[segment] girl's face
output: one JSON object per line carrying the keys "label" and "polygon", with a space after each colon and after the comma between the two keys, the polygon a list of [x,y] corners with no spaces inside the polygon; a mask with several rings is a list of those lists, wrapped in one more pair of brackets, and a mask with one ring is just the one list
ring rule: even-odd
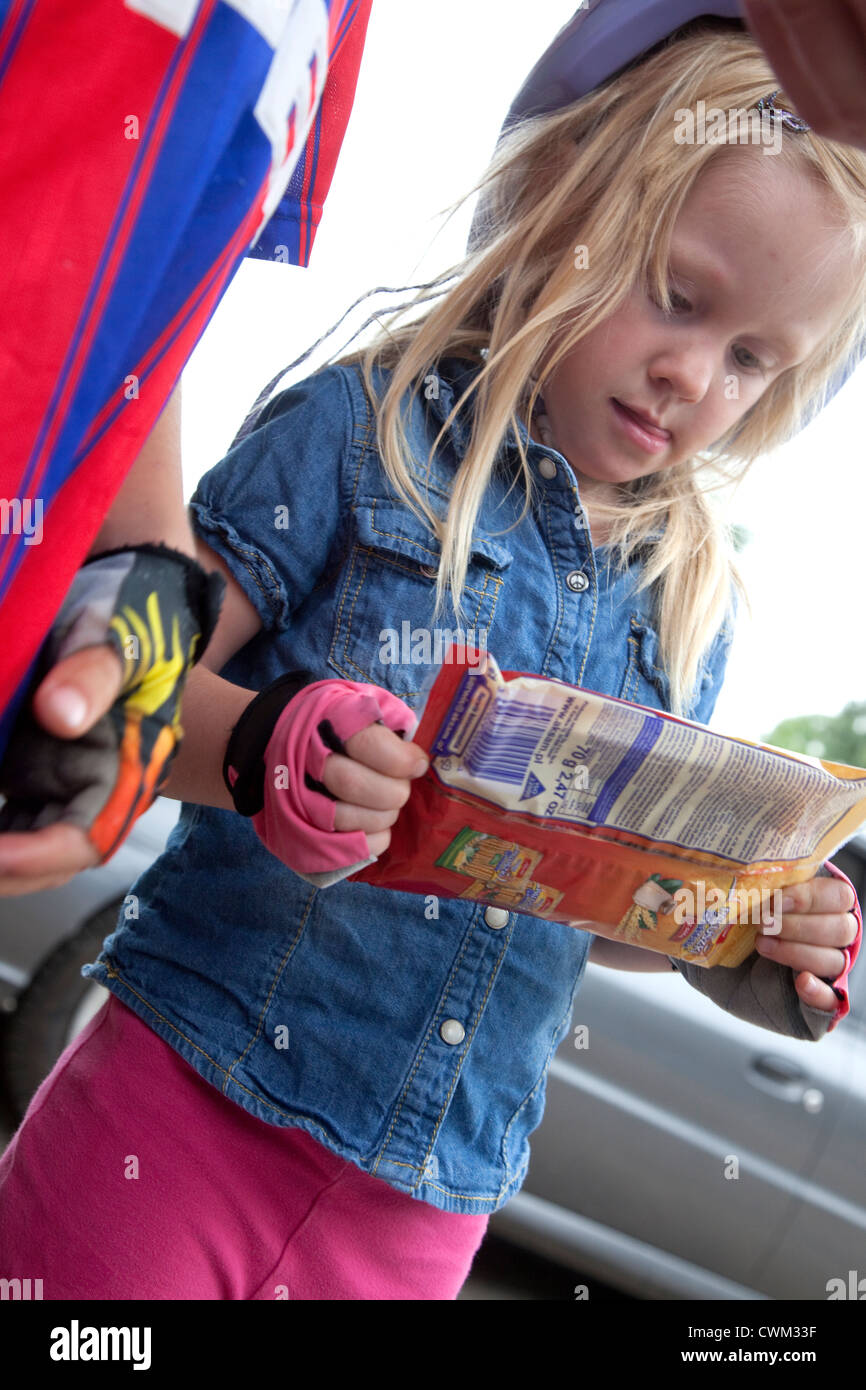
{"label": "girl's face", "polygon": [[[849,253],[831,218],[829,196],[810,180],[757,149],[735,147],[701,174],[674,226],[670,263],[673,309],[669,317],[638,286],[617,312],[576,345],[541,386],[556,447],[572,466],[586,499],[613,500],[611,487],[675,465],[717,442],[754,404],[784,369],[804,361],[836,326],[855,287]],[[652,419],[667,432],[651,444],[631,427],[621,405]]]}

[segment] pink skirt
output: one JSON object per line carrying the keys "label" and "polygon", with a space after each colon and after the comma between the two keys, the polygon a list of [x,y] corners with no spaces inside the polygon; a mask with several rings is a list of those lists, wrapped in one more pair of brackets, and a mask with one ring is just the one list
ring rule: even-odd
{"label": "pink skirt", "polygon": [[0,1278],[42,1279],[43,1299],[133,1300],[453,1300],[464,1283],[490,1217],[446,1212],[397,1190],[334,1154],[301,1129],[270,1126],[222,1095],[113,994],[65,1051],[36,1093],[21,1124],[0,1160]]}

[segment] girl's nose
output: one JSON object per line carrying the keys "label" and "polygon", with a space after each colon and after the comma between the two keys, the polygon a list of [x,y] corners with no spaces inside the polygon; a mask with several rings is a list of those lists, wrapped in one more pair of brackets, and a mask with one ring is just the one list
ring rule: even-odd
{"label": "girl's nose", "polygon": [[703,400],[711,388],[717,369],[717,364],[709,348],[683,344],[674,351],[667,351],[656,358],[651,369],[651,374],[656,382],[667,383],[669,388],[682,402],[696,404]]}

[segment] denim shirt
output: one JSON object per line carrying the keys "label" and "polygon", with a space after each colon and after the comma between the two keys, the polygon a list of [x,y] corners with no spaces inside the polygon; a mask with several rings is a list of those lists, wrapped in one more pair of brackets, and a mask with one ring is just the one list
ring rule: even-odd
{"label": "denim shirt", "polygon": [[[299,877],[264,849],[249,821],[230,811],[185,803],[164,852],[138,880],[98,961],[82,972],[106,985],[225,1095],[268,1123],[302,1128],[332,1151],[404,1192],[453,1213],[493,1213],[519,1189],[528,1170],[530,1135],[542,1119],[549,1062],[567,1030],[592,938],[578,929],[464,900],[439,899],[436,917],[424,897],[345,881],[320,890]],[[382,660],[384,629],[431,629],[438,541],[391,489],[377,450],[376,420],[356,366],[331,366],[278,395],[265,407],[255,429],[201,480],[190,504],[194,528],[226,562],[264,626],[221,670],[225,679],[259,690],[286,670],[308,669],[315,679],[346,678],[383,685],[419,712],[435,667]],[[640,559],[625,573],[607,572],[604,548],[594,548],[575,478],[561,454],[532,440],[520,425],[534,482],[533,507],[513,530],[523,499],[515,442],[503,444],[478,522],[466,581],[464,630],[474,624],[502,668],[558,678],[659,709],[670,709],[647,592],[634,594]],[[415,402],[409,429],[415,471],[435,508],[444,514],[451,480],[469,441],[465,409],[443,438],[426,480],[429,446],[479,363],[451,357]],[[732,631],[723,627],[703,664],[687,715],[707,723],[721,687]]]}

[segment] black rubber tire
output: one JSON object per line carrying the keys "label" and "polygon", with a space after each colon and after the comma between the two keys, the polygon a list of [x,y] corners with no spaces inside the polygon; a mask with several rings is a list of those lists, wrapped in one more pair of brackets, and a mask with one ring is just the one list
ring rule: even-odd
{"label": "black rubber tire", "polygon": [[9,1116],[17,1127],[33,1095],[69,1041],[67,1034],[75,1013],[84,996],[97,983],[80,975],[82,966],[95,960],[101,951],[104,939],[115,930],[123,898],[92,916],[73,936],[68,938],[44,961],[19,999],[17,1009],[5,1017],[0,1035],[0,1068]]}

